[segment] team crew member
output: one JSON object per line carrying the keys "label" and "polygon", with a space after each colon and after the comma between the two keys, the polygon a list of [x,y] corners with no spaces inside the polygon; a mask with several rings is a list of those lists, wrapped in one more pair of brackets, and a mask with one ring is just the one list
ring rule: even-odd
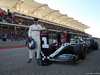
{"label": "team crew member", "polygon": [[66,42],[70,43],[70,37],[71,39],[69,32],[66,32],[65,36],[64,34],[65,39],[65,43]]}
{"label": "team crew member", "polygon": [[[37,63],[39,63],[40,55],[40,30],[45,29],[45,28],[38,23],[38,18],[34,18],[34,24],[29,27],[28,36],[31,37],[32,37],[32,40],[33,38],[36,44],[37,58]],[[29,53],[30,57],[28,58],[32,59],[33,57],[33,51],[31,50],[29,50]],[[30,61],[30,60],[29,59],[29,61]]]}
{"label": "team crew member", "polygon": [[58,45],[61,45],[61,33],[58,33],[57,35],[57,39]]}
{"label": "team crew member", "polygon": [[65,38],[65,42],[68,42],[67,37],[67,31],[64,36]]}
{"label": "team crew member", "polygon": [[70,43],[70,39],[71,37],[68,31],[67,33],[67,39],[68,43]]}

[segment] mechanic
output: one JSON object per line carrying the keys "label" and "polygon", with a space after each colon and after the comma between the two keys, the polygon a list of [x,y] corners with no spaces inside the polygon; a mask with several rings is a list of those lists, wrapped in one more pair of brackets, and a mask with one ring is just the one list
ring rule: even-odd
{"label": "mechanic", "polygon": [[76,34],[75,39],[78,39],[78,36]]}
{"label": "mechanic", "polygon": [[67,40],[67,31],[64,36],[65,40],[65,42],[69,42]]}
{"label": "mechanic", "polygon": [[69,33],[68,30],[64,36],[65,38],[65,42],[71,43],[70,42],[70,38],[71,38]]}
{"label": "mechanic", "polygon": [[67,37],[68,43],[70,43],[70,39],[71,37],[68,31],[67,32]]}
{"label": "mechanic", "polygon": [[61,45],[61,33],[58,33],[57,35],[57,39],[58,45]]}
{"label": "mechanic", "polygon": [[[35,47],[37,54],[37,63],[40,63],[39,58],[40,60],[40,30],[44,29],[46,28],[42,26],[44,25],[40,25],[38,21],[38,18],[34,18],[34,24],[29,27],[28,36],[28,37],[32,37],[32,40],[33,38],[36,44],[36,49]],[[30,63],[33,57],[33,53],[31,53],[33,51],[31,49],[31,52],[30,51],[29,49],[29,55],[30,55],[28,63],[29,61]],[[30,59],[30,57],[31,57],[31,58]]]}

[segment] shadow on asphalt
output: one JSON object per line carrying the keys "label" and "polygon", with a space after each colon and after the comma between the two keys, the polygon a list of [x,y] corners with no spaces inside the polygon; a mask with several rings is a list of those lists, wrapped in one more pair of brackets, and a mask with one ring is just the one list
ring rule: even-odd
{"label": "shadow on asphalt", "polygon": [[73,65],[74,66],[79,65],[81,60],[79,60],[79,61],[75,63],[71,62],[55,62],[57,61],[53,62],[52,63],[52,64],[63,65]]}

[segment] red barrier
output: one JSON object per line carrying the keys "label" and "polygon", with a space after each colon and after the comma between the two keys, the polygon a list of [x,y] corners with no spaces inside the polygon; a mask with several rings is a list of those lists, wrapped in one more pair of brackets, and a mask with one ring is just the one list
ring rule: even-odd
{"label": "red barrier", "polygon": [[21,46],[19,47],[12,47],[0,48],[0,50],[6,49],[10,49],[19,48],[27,48],[27,46]]}

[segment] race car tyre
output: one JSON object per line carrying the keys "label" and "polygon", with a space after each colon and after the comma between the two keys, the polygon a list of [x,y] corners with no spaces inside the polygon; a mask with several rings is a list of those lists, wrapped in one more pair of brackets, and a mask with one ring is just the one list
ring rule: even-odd
{"label": "race car tyre", "polygon": [[86,58],[87,52],[87,50],[85,49],[83,44],[76,44],[76,46],[74,48],[74,53],[78,55],[81,60],[82,58],[82,60]]}
{"label": "race car tyre", "polygon": [[96,42],[92,42],[91,44],[91,48],[94,50],[98,50],[98,43]]}

